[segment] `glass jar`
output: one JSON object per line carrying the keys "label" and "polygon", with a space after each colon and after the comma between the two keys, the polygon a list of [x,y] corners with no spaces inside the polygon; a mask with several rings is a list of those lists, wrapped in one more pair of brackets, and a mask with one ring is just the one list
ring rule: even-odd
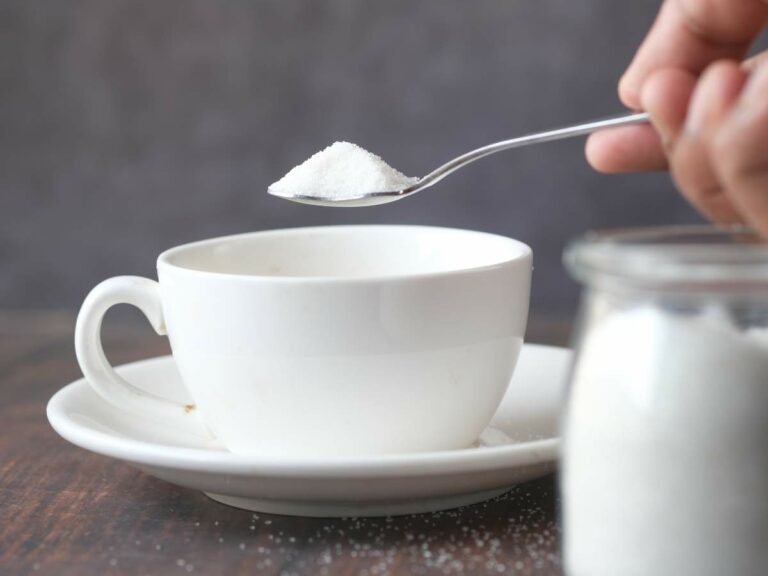
{"label": "glass jar", "polygon": [[566,250],[566,264],[573,275],[586,285],[577,335],[577,351],[565,417],[562,477],[565,570],[569,576],[652,576],[763,575],[768,573],[768,246],[747,229],[700,226],[633,230],[589,235]]}

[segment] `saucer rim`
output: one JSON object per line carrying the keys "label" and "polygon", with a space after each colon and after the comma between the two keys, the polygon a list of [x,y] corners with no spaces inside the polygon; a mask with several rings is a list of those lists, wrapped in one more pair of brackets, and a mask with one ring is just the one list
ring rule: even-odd
{"label": "saucer rim", "polygon": [[[283,457],[234,454],[230,452],[201,448],[176,447],[123,437],[90,428],[69,418],[71,397],[83,388],[91,389],[85,379],[81,378],[68,384],[56,392],[47,403],[46,412],[50,424],[61,437],[73,444],[89,451],[143,466],[241,476],[325,477],[350,477],[415,476],[438,473],[445,474],[497,470],[503,468],[536,466],[552,463],[557,459],[561,443],[559,436],[499,446],[476,447],[439,451],[339,457]],[[163,355],[121,365],[117,368],[139,368],[148,364],[173,362],[172,355]],[[539,344],[525,343],[525,347],[536,348],[551,354],[573,355],[569,348]]]}

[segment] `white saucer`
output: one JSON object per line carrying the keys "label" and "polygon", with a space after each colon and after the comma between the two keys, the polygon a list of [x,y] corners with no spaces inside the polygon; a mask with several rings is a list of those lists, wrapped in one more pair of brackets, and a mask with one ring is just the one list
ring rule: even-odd
{"label": "white saucer", "polygon": [[[279,459],[230,454],[214,441],[206,440],[204,431],[190,427],[188,431],[170,429],[122,412],[103,401],[82,379],[68,385],[53,395],[46,408],[50,424],[63,438],[82,448],[127,462],[152,475],[178,485],[204,491],[210,498],[232,506],[268,513],[321,517],[394,515],[435,511],[478,502],[502,493],[515,484],[544,475],[554,470],[559,446],[557,423],[571,353],[566,349],[525,344],[511,386],[491,424],[475,446],[458,450],[411,454],[332,459]],[[117,370],[136,386],[170,397],[181,398],[183,387],[172,357],[166,356],[125,365]]]}

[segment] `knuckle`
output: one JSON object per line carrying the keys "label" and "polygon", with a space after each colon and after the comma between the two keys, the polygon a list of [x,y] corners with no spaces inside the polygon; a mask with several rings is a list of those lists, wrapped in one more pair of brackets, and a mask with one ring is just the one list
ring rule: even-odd
{"label": "knuckle", "polygon": [[757,147],[738,130],[730,129],[725,129],[718,132],[712,139],[710,144],[711,156],[723,178],[733,182],[737,182],[759,178],[764,179],[768,176],[768,147]]}
{"label": "knuckle", "polygon": [[768,183],[768,158],[764,159],[744,160],[733,162],[724,173],[724,178],[737,184],[745,182],[750,182],[763,181]]}
{"label": "knuckle", "polygon": [[674,152],[671,167],[671,172],[676,185],[688,200],[699,206],[720,192],[720,185],[707,156],[700,142],[694,142],[687,138],[681,138]]}

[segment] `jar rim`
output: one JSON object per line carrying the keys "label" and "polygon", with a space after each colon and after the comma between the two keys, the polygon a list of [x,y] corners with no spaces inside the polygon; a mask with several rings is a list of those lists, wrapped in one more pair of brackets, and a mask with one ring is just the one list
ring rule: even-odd
{"label": "jar rim", "polygon": [[593,231],[571,242],[565,250],[564,259],[566,267],[574,278],[586,284],[608,281],[661,288],[679,288],[708,287],[761,284],[764,289],[768,282],[768,242],[747,226],[686,225]]}

